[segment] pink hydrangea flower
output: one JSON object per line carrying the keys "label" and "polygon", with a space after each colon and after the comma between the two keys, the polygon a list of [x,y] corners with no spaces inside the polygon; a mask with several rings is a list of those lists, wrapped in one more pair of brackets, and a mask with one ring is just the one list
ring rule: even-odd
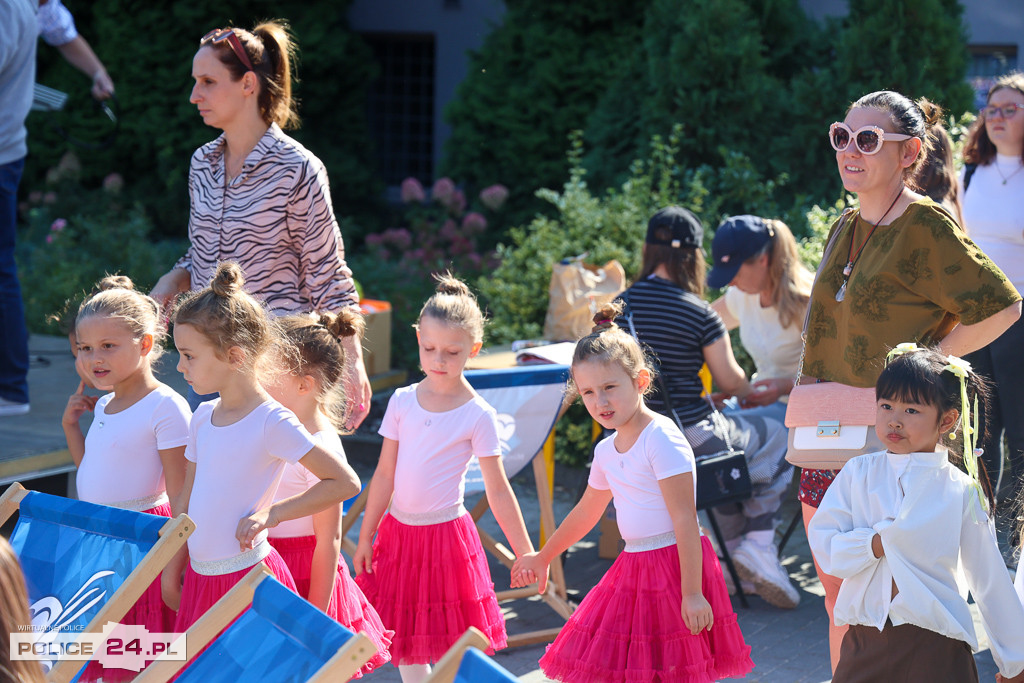
{"label": "pink hydrangea flower", "polygon": [[446,205],[449,210],[457,216],[462,214],[463,211],[465,211],[467,203],[465,193],[461,190],[456,190],[452,195],[450,200]]}
{"label": "pink hydrangea flower", "polygon": [[439,235],[446,240],[452,241],[459,235],[457,225],[454,220],[448,219],[443,224],[439,232]]}
{"label": "pink hydrangea flower", "polygon": [[110,174],[105,177],[102,183],[102,186],[104,190],[112,194],[119,194],[122,190],[124,186],[124,180],[121,174],[115,172]]}
{"label": "pink hydrangea flower", "polygon": [[42,203],[50,205],[55,204],[57,200],[57,196],[56,192],[50,191],[44,193],[42,197]]}
{"label": "pink hydrangea flower", "polygon": [[67,221],[63,218],[59,218],[54,220],[49,229],[53,232],[59,232],[65,229],[67,225]]}
{"label": "pink hydrangea flower", "polygon": [[410,231],[405,228],[388,228],[383,234],[384,241],[393,245],[401,249],[406,249],[410,247],[412,243],[412,237]]}
{"label": "pink hydrangea flower", "polygon": [[425,192],[423,186],[416,178],[410,177],[402,181],[401,186],[401,193],[400,198],[403,203],[417,203],[425,201]]}
{"label": "pink hydrangea flower", "polygon": [[54,241],[55,235],[51,233],[52,234],[47,235],[46,240],[47,243],[50,244]]}
{"label": "pink hydrangea flower", "polygon": [[487,220],[483,215],[477,212],[471,212],[466,214],[462,221],[462,225],[465,230],[472,232],[481,232],[487,228]]}
{"label": "pink hydrangea flower", "polygon": [[509,191],[506,187],[500,184],[495,184],[482,190],[480,194],[480,199],[484,206],[493,211],[499,211],[509,197]]}
{"label": "pink hydrangea flower", "polygon": [[433,200],[447,206],[456,189],[454,182],[450,179],[446,177],[442,177],[434,182],[431,191],[431,195]]}

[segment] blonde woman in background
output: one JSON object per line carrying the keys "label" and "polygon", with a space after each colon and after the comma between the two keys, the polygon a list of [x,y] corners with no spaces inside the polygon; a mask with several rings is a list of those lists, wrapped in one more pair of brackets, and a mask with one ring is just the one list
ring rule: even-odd
{"label": "blonde woman in background", "polygon": [[740,339],[754,361],[756,368],[750,391],[737,405],[747,410],[744,415],[761,414],[779,421],[784,421],[787,398],[795,381],[801,349],[801,332],[814,276],[800,262],[795,237],[783,221],[748,215],[727,218],[717,229],[712,244],[713,267],[707,278],[708,285],[715,288],[728,287],[723,296],[712,303],[712,308],[720,315],[728,330],[739,328]]}

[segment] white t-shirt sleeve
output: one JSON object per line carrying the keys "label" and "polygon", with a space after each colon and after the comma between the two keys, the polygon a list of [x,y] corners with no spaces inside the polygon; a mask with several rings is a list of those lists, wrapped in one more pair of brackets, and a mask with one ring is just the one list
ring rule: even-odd
{"label": "white t-shirt sleeve", "polygon": [[471,438],[472,451],[478,458],[485,457],[501,456],[501,448],[498,433],[497,414],[491,409],[487,409],[479,416],[474,426]]}
{"label": "white t-shirt sleeve", "polygon": [[382,437],[396,441],[399,440],[400,417],[403,412],[402,407],[404,392],[400,390],[394,393],[389,400],[387,408],[378,433]]}
{"label": "white t-shirt sleeve", "polygon": [[601,452],[611,444],[607,443],[609,439],[613,439],[614,435],[608,437],[597,445],[588,480],[588,485],[593,488],[601,490],[610,490],[610,485],[608,482],[607,477],[602,465],[603,458],[601,456]]}
{"label": "white t-shirt sleeve", "polygon": [[156,438],[157,448],[161,450],[179,447],[187,444],[189,440],[191,411],[186,400],[174,391],[173,395],[167,395],[160,400],[152,417],[154,433]]}
{"label": "white t-shirt sleeve", "polygon": [[1016,572],[1014,586],[1020,600],[1024,605],[1024,553],[1022,553],[1018,561],[1018,566]]}
{"label": "white t-shirt sleeve", "polygon": [[205,402],[199,405],[189,421],[188,438],[186,445],[185,458],[191,462],[197,463],[197,436],[199,425],[205,421],[210,420],[210,415],[216,402],[212,401],[210,402]]}
{"label": "white t-shirt sleeve", "polygon": [[736,287],[730,286],[725,291],[723,298],[727,311],[735,320],[739,321],[742,314],[743,296],[743,292]]}
{"label": "white t-shirt sleeve", "polygon": [[297,462],[318,444],[316,440],[305,428],[292,412],[282,407],[276,407],[268,411],[264,428],[265,447],[268,453],[273,456],[290,463]]}
{"label": "white t-shirt sleeve", "polygon": [[646,452],[656,479],[661,480],[680,474],[694,471],[695,467],[694,455],[691,447],[683,435],[674,424],[666,424],[659,422],[659,428],[650,432]]}

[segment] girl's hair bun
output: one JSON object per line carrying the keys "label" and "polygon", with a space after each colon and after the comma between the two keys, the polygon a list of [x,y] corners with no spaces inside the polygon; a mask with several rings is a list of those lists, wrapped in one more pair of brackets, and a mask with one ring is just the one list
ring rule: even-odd
{"label": "girl's hair bun", "polygon": [[918,107],[920,108],[925,120],[926,124],[929,128],[937,125],[941,125],[943,110],[940,106],[924,97],[922,97],[917,102]]}
{"label": "girl's hair bun", "polygon": [[135,291],[134,285],[130,278],[123,275],[106,275],[95,285],[95,292],[108,291],[114,289],[122,289]]}
{"label": "girl's hair bun", "polygon": [[473,297],[470,288],[463,282],[454,276],[449,272],[434,276],[438,282],[436,289],[437,294]]}
{"label": "girl's hair bun", "polygon": [[242,269],[237,263],[231,262],[223,262],[218,265],[216,272],[210,286],[214,294],[220,297],[229,297],[241,291],[245,281]]}
{"label": "girl's hair bun", "polygon": [[318,313],[318,322],[329,331],[331,335],[337,338],[344,338],[359,335],[361,336],[365,327],[365,322],[362,315],[351,308],[344,308],[338,314],[328,313]]}
{"label": "girl's hair bun", "polygon": [[593,332],[598,332],[618,326],[613,322],[623,313],[623,305],[617,301],[611,301],[603,304],[599,306],[593,318],[594,325]]}

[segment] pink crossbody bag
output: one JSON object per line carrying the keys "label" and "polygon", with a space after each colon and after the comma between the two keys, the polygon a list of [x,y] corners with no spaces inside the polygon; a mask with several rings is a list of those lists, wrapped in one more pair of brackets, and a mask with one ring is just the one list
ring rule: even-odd
{"label": "pink crossbody bag", "polygon": [[[808,306],[802,334],[803,344],[795,385],[788,400],[785,424],[789,430],[786,460],[797,467],[813,469],[838,470],[853,456],[885,449],[874,430],[876,410],[875,392],[873,388],[858,388],[835,382],[822,382],[814,384],[801,385],[806,349],[806,340],[810,311]],[[849,209],[841,218],[839,227],[823,253],[822,263],[826,262],[835,242],[852,213]]]}

